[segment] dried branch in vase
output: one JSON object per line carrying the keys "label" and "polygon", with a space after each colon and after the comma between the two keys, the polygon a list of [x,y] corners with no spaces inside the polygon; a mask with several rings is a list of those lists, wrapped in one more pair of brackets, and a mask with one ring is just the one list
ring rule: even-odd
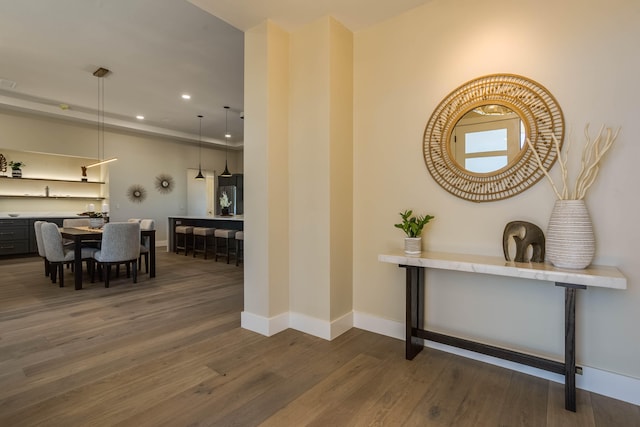
{"label": "dried branch in vase", "polygon": [[532,151],[539,167],[550,182],[558,200],[583,200],[587,191],[594,183],[599,171],[602,159],[607,152],[611,147],[619,134],[620,128],[614,131],[610,128],[606,128],[606,136],[602,135],[606,127],[602,125],[596,138],[592,140],[589,131],[589,123],[585,127],[586,144],[583,148],[581,163],[581,168],[578,174],[572,193],[569,192],[567,161],[571,143],[571,138],[566,145],[564,156],[560,153],[559,143],[554,134],[552,136],[555,148],[558,155],[558,162],[560,166],[563,186],[561,193],[548,172],[543,166],[540,156],[531,142],[527,137],[526,141]]}

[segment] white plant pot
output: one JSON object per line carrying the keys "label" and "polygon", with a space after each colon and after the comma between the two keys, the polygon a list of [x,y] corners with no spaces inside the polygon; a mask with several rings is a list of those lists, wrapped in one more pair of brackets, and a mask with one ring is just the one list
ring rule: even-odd
{"label": "white plant pot", "polygon": [[421,246],[422,238],[420,237],[411,238],[406,236],[404,244],[404,250],[405,254],[416,255],[422,252]]}

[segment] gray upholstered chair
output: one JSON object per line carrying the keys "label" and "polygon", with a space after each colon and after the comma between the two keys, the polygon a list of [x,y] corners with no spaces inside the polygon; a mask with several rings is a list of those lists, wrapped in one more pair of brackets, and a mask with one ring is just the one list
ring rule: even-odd
{"label": "gray upholstered chair", "polygon": [[[129,277],[129,266],[132,265],[133,275],[133,282],[137,284],[137,270],[138,259],[140,255],[140,224],[136,222],[111,222],[104,225],[102,237],[101,248],[93,254],[93,258],[102,266],[102,270],[105,287],[109,287],[109,278],[111,271],[111,265],[127,264],[127,277]],[[92,281],[95,279],[92,275]]]}
{"label": "gray upholstered chair", "polygon": [[42,224],[47,221],[34,221],[34,228],[36,240],[37,247],[39,256],[43,258],[45,275],[48,277],[50,273],[50,266],[46,256],[42,234]]}
{"label": "gray upholstered chair", "polygon": [[63,226],[64,228],[75,227],[89,227],[90,225],[90,219],[88,218],[65,218],[67,219],[63,219]]}
{"label": "gray upholstered chair", "polygon": [[[142,263],[142,257],[144,257],[145,263],[145,272],[148,273],[149,271],[149,261],[150,241],[149,237],[141,238],[139,265],[141,269]],[[141,219],[140,222],[140,230],[155,230],[155,221],[152,219]]]}
{"label": "gray upholstered chair", "polygon": [[[50,266],[50,274],[52,283],[56,283],[56,277],[59,273],[59,286],[64,287],[64,264],[70,264],[74,262],[75,256],[74,250],[64,246],[62,237],[57,225],[54,223],[43,222],[41,226],[42,239],[46,257]],[[93,275],[93,256],[96,250],[95,248],[83,247],[81,251],[82,259],[86,261],[89,272]]]}
{"label": "gray upholstered chair", "polygon": [[[63,221],[63,228],[80,227],[90,227],[90,218],[64,218]],[[100,240],[87,240],[83,242],[83,246],[87,246],[97,248],[99,248],[100,244]],[[64,245],[74,245],[73,241],[65,239],[63,239]]]}

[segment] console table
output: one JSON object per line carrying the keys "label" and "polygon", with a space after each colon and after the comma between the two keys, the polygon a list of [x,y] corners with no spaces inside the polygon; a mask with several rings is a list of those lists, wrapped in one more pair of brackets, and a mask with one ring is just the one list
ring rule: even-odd
{"label": "console table", "polygon": [[[575,312],[576,290],[597,287],[617,289],[627,289],[627,280],[616,267],[604,266],[592,266],[583,270],[558,269],[547,263],[519,263],[507,261],[500,257],[433,252],[423,252],[419,255],[408,255],[400,252],[395,254],[383,254],[378,256],[378,261],[396,264],[406,269],[406,316],[405,345],[406,359],[411,360],[424,348],[422,340],[425,339],[504,359],[560,374],[565,375],[565,409],[576,412],[576,397],[575,376],[577,369],[575,359]],[[467,272],[552,282],[557,286],[565,287],[565,350],[564,363],[430,331],[424,329],[424,305],[425,299],[424,268]]]}

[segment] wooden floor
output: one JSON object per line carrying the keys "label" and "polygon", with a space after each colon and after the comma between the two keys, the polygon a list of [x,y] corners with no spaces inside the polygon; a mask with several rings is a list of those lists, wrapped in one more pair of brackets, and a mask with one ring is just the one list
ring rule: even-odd
{"label": "wooden floor", "polygon": [[154,280],[143,274],[135,285],[127,278],[114,279],[109,290],[99,283],[87,285],[81,292],[73,290],[70,272],[67,287],[60,289],[44,277],[40,258],[0,259],[0,426],[354,426],[640,426],[640,407],[591,393],[578,391],[578,413],[564,411],[562,385],[426,348],[414,361],[405,361],[403,342],[354,328],[331,343],[290,329],[270,338],[239,328],[243,302],[243,269],[219,262],[158,251],[158,275]]}

